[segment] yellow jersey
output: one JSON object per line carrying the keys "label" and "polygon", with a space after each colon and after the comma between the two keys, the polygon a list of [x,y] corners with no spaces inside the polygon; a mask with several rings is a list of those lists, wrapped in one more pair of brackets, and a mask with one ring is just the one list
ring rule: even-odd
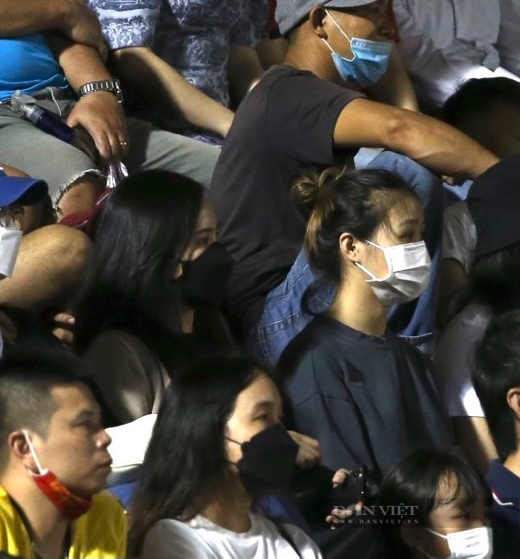
{"label": "yellow jersey", "polygon": [[[68,559],[121,559],[126,557],[127,533],[128,529],[126,516],[117,498],[107,492],[103,492],[93,496],[93,504],[90,510],[71,523],[71,546],[67,554]],[[31,539],[24,523],[10,499],[4,488],[0,486],[0,550],[9,554],[29,559],[36,559]]]}

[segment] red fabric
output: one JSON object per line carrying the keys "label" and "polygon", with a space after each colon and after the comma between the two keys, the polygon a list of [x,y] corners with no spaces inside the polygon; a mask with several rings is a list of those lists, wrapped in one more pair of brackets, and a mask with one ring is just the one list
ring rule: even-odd
{"label": "red fabric", "polygon": [[65,225],[81,230],[85,233],[92,239],[94,238],[95,234],[98,217],[106,201],[111,193],[112,189],[107,189],[97,199],[93,207],[83,211],[70,214],[61,219],[59,223]]}

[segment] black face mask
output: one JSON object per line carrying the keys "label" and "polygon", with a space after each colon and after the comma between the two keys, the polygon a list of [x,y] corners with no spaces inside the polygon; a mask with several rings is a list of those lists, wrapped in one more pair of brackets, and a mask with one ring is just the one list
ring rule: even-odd
{"label": "black face mask", "polygon": [[178,280],[182,290],[182,294],[186,302],[192,306],[208,306],[217,307],[222,303],[234,262],[223,246],[216,242],[206,249],[200,256],[193,260],[182,261],[183,269],[182,275]]}
{"label": "black face mask", "polygon": [[249,495],[253,498],[257,498],[263,495],[287,488],[292,480],[297,455],[299,448],[281,424],[276,424],[262,431],[253,437],[250,441],[243,443],[227,438],[231,441],[241,445],[242,451],[242,457],[236,464],[241,482]]}

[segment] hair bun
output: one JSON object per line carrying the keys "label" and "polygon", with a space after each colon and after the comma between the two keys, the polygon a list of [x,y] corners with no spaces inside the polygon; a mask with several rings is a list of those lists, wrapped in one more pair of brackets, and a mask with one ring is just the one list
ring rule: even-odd
{"label": "hair bun", "polygon": [[292,188],[292,195],[298,203],[310,210],[314,209],[318,203],[324,202],[328,207],[335,197],[334,192],[334,187],[337,182],[346,171],[346,166],[340,167],[330,167],[319,173],[315,171],[307,174],[297,179]]}
{"label": "hair bun", "polygon": [[314,172],[298,178],[292,186],[292,194],[297,203],[311,210],[315,207],[321,188],[319,175],[315,172]]}

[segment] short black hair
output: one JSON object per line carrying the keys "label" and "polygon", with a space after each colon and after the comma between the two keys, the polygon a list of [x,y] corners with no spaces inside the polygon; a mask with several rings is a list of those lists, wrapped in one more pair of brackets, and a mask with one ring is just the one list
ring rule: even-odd
{"label": "short black hair", "polygon": [[386,475],[381,485],[376,501],[379,510],[389,507],[415,507],[406,509],[411,512],[411,519],[404,518],[399,522],[391,523],[384,527],[384,534],[390,546],[398,552],[395,556],[403,559],[413,556],[401,537],[401,523],[410,520],[422,527],[429,527],[430,523],[429,515],[442,503],[436,495],[441,482],[451,476],[456,479],[457,487],[453,495],[453,499],[461,498],[470,503],[481,498],[485,500],[485,507],[490,508],[492,501],[491,493],[485,481],[475,468],[466,462],[464,458],[455,453],[434,450],[420,449],[407,456],[395,465]]}
{"label": "short black hair", "polygon": [[45,436],[49,422],[55,410],[55,406],[50,396],[51,389],[57,386],[77,384],[81,382],[85,384],[86,372],[80,359],[66,351],[46,350],[20,347],[6,349],[4,357],[0,363],[0,469],[4,469],[7,457],[6,446],[8,436],[12,431],[24,427]]}
{"label": "short black hair", "polygon": [[515,106],[520,111],[520,83],[509,78],[501,77],[495,78],[476,78],[470,79],[462,83],[457,90],[444,104],[441,111],[441,118],[446,122],[457,127],[461,120],[473,115],[479,115],[484,109],[488,110],[492,106],[503,103]]}
{"label": "short black hair", "polygon": [[505,460],[510,454],[516,451],[519,445],[516,429],[516,418],[506,399],[507,393],[511,388],[520,387],[520,310],[513,310],[497,316],[490,322],[483,338],[477,346],[475,356],[475,368],[473,372],[473,380],[476,392],[481,402],[491,434],[501,460]]}

